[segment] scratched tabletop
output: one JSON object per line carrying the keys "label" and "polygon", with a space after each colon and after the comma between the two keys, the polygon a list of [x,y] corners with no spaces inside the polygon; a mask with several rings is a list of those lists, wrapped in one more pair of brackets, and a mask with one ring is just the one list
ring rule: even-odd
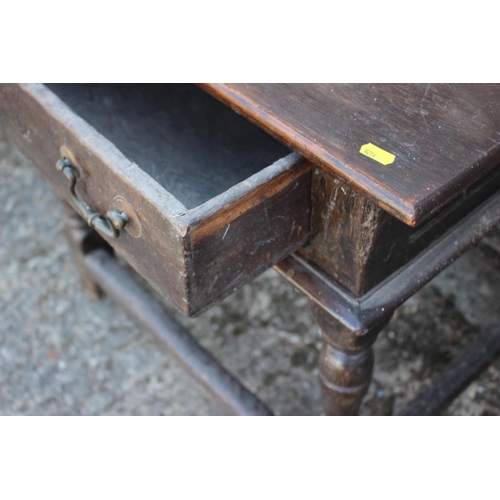
{"label": "scratched tabletop", "polygon": [[341,176],[389,212],[409,225],[418,225],[456,197],[472,184],[494,168],[500,159],[500,84],[202,84],[203,88],[247,117],[321,167]]}

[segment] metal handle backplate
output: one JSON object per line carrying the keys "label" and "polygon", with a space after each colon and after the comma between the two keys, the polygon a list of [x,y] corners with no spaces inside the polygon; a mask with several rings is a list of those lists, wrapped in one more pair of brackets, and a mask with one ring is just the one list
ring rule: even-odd
{"label": "metal handle backplate", "polygon": [[75,189],[77,180],[76,169],[68,158],[62,158],[56,163],[56,167],[69,181],[69,191],[73,202],[76,206],[80,214],[89,226],[110,238],[117,238],[129,220],[127,216],[123,211],[111,210],[107,212],[105,217],[94,210],[84,202],[78,198]]}

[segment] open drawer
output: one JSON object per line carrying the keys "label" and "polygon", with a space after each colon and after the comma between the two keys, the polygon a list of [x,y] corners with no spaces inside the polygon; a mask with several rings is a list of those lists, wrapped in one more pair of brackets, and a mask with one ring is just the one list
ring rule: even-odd
{"label": "open drawer", "polygon": [[126,224],[116,238],[103,236],[157,291],[184,313],[193,316],[199,314],[305,243],[309,234],[310,212],[310,164],[194,85],[78,85],[0,84],[0,123],[6,138],[36,165],[61,198],[75,206],[66,175],[56,168],[56,163],[63,158],[76,175],[75,196],[95,211],[105,215],[110,210],[125,214]]}

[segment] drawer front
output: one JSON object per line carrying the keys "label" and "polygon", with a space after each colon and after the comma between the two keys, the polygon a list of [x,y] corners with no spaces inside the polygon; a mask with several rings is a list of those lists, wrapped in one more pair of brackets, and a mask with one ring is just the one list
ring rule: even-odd
{"label": "drawer front", "polygon": [[[36,166],[62,199],[75,207],[67,178],[55,166],[63,155],[69,158],[77,171],[76,196],[103,215],[110,210],[122,210],[130,220],[116,239],[105,238],[158,292],[185,314],[196,315],[229,294],[305,242],[309,232],[309,198],[310,166],[298,156],[286,165],[269,170],[263,175],[256,174],[244,188],[237,186],[200,207],[190,211],[138,166],[127,159],[114,145],[78,116],[45,86],[39,84],[0,86],[0,123],[6,138]],[[291,229],[300,225],[301,233]]]}
{"label": "drawer front", "polygon": [[121,253],[132,266],[175,304],[182,304],[186,294],[184,259],[182,253],[182,228],[175,226],[168,215],[175,213],[175,206],[171,208],[160,187],[127,159],[104,138],[76,116],[56,97],[42,85],[2,85],[0,89],[0,105],[1,121],[6,138],[28,158],[32,161],[62,199],[72,204],[66,177],[56,169],[56,163],[61,157],[61,147],[71,152],[78,171],[77,194],[96,210],[103,214],[117,206],[115,198],[119,197],[134,208],[135,214],[129,214],[138,219],[136,225],[140,227],[140,237],[134,236],[125,229],[115,241],[110,242],[115,249]]}
{"label": "drawer front", "polygon": [[[189,267],[195,271],[190,274],[188,283],[191,307],[196,310],[201,311],[216,303],[285,257],[308,241],[310,232],[310,221],[311,165],[298,155],[292,154],[247,180],[254,185],[249,190],[247,184],[236,186],[216,200],[218,207],[205,206],[202,220],[194,220],[188,225],[187,246],[189,253]],[[246,193],[240,192],[244,186]]]}

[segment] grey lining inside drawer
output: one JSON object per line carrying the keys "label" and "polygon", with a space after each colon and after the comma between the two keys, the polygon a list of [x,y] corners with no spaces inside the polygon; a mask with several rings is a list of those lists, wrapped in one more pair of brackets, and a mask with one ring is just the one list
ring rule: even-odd
{"label": "grey lining inside drawer", "polygon": [[75,112],[120,149],[122,153],[139,166],[189,209],[195,208],[285,156],[291,151],[223,104],[191,84],[48,84],[47,86]]}

